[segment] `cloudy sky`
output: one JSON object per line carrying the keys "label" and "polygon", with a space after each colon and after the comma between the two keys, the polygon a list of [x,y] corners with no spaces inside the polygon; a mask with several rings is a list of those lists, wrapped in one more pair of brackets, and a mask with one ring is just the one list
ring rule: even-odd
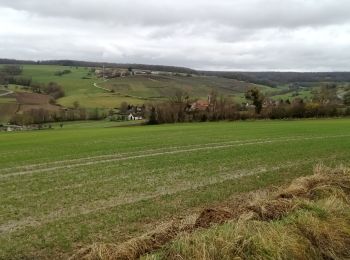
{"label": "cloudy sky", "polygon": [[198,69],[217,70],[281,70],[314,71],[350,71],[350,0],[188,0],[32,0],[0,0],[0,57],[5,58],[28,59],[40,60],[45,59],[72,59],[129,63],[141,63],[185,66]]}

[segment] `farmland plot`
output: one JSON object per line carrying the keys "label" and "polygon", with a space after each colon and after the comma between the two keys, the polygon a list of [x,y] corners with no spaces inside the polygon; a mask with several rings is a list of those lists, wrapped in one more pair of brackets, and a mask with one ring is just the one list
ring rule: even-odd
{"label": "farmland plot", "polygon": [[167,125],[157,126],[106,128],[98,127],[57,129],[46,131],[0,134],[0,258],[7,259],[32,258],[66,258],[80,247],[96,242],[117,243],[142,233],[175,216],[189,214],[209,205],[217,203],[237,194],[287,182],[295,177],[311,173],[315,164],[322,163],[329,165],[350,164],[350,119],[328,120],[214,123]]}

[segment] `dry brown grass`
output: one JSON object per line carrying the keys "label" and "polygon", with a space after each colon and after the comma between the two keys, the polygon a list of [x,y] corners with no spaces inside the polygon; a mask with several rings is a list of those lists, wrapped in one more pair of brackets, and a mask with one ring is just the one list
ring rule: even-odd
{"label": "dry brown grass", "polygon": [[166,243],[175,238],[178,233],[190,230],[194,226],[193,222],[195,218],[191,217],[178,221],[172,221],[161,225],[155,230],[142,236],[132,239],[120,245],[112,244],[97,243],[90,246],[82,249],[75,255],[70,259],[84,259],[88,260],[103,259],[115,260],[124,259],[137,259],[142,255],[158,249]]}
{"label": "dry brown grass", "polygon": [[[315,167],[314,175],[297,179],[288,187],[271,194],[263,194],[259,193],[253,201],[249,201],[249,197],[236,203],[230,203],[231,206],[205,209],[198,215],[172,221],[161,226],[157,230],[118,245],[112,244],[95,244],[87,248],[82,249],[71,259],[134,259],[159,249],[163,248],[159,254],[144,256],[148,259],[287,259],[350,259],[350,178],[349,169],[342,167],[332,169],[322,166]],[[164,248],[164,245],[175,239],[172,243]]]}

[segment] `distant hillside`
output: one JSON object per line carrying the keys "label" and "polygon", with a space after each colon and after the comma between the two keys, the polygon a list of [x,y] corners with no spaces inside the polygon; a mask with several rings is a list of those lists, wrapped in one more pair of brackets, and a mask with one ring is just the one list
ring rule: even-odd
{"label": "distant hillside", "polygon": [[184,67],[170,66],[158,65],[136,64],[111,63],[103,62],[95,62],[71,60],[45,60],[39,61],[7,59],[0,59],[0,64],[18,64],[33,65],[37,64],[42,65],[71,66],[69,67],[101,67],[103,66],[111,68],[125,68],[123,69],[131,68],[135,69],[157,71],[181,73],[185,73],[198,75],[199,74],[207,76],[214,76],[227,78],[273,87],[285,84],[292,83],[319,82],[350,82],[350,72],[274,72],[253,72],[231,71],[199,71]]}
{"label": "distant hillside", "polygon": [[239,80],[243,81],[275,87],[282,84],[304,82],[350,82],[350,72],[231,72],[209,71],[201,71],[201,74],[211,76],[216,76]]}
{"label": "distant hillside", "polygon": [[[350,73],[293,73],[271,72],[199,72],[185,68],[147,65],[114,64],[77,61],[42,61],[38,62],[0,59],[0,79],[6,79],[0,82],[0,122],[8,120],[12,115],[32,107],[27,105],[33,105],[25,100],[18,100],[18,95],[23,92],[32,92],[30,86],[47,86],[50,82],[54,82],[64,90],[64,95],[56,99],[56,103],[66,108],[73,108],[76,104],[90,111],[97,109],[104,111],[117,108],[125,101],[129,104],[138,105],[167,100],[177,92],[185,92],[193,100],[199,99],[206,100],[210,92],[214,91],[220,96],[233,99],[239,104],[246,101],[245,92],[251,88],[259,88],[268,97],[274,100],[292,100],[296,98],[311,99],[318,93],[321,87],[336,83],[335,93],[340,100],[350,89]],[[123,76],[108,78],[103,78],[98,75],[96,67],[103,65],[112,69],[105,69],[104,72],[117,70],[121,68],[125,71],[130,67],[134,69],[134,73],[129,73],[129,76]],[[21,64],[19,74],[13,77],[15,80],[10,81],[3,72],[1,77],[1,68],[17,66],[5,66],[1,64]],[[33,104],[52,110],[56,108],[46,104]],[[341,80],[348,80],[344,84]],[[290,84],[297,81],[299,84]]]}
{"label": "distant hillside", "polygon": [[[26,79],[28,84],[24,85],[19,82],[11,82],[8,84],[0,83],[0,122],[7,122],[14,114],[36,108],[40,107],[51,111],[56,109],[56,107],[50,106],[45,102],[33,104],[29,99],[19,99],[23,92],[31,92],[29,85],[39,86],[43,85],[47,86],[50,82],[54,82],[61,86],[64,91],[64,96],[56,99],[56,103],[66,108],[72,108],[76,104],[85,109],[92,111],[98,109],[102,111],[108,111],[114,108],[118,108],[122,102],[135,105],[142,105],[151,102],[163,101],[174,95],[178,91],[184,91],[193,99],[207,99],[209,93],[216,90],[219,95],[234,99],[239,103],[245,100],[243,95],[249,88],[257,86],[253,84],[225,78],[201,76],[187,73],[175,72],[166,72],[158,73],[159,70],[153,70],[154,74],[135,74],[128,76],[106,79],[99,77],[86,65],[74,66],[78,64],[64,61],[60,61],[64,65],[47,65],[39,64],[28,61],[2,60],[2,62],[15,64],[18,62],[21,67],[21,73],[15,77],[19,80]],[[273,91],[273,89],[263,86],[258,86],[263,92]],[[3,66],[0,63],[0,71]]]}
{"label": "distant hillside", "polygon": [[169,66],[157,65],[135,64],[110,63],[102,62],[76,61],[78,60],[54,60],[32,61],[25,60],[5,59],[0,59],[0,64],[24,64],[31,65],[35,64],[46,65],[67,66],[88,67],[102,67],[102,66],[114,68],[129,68],[145,70],[160,71],[175,72],[182,73],[197,74],[199,73],[195,70],[183,67]]}

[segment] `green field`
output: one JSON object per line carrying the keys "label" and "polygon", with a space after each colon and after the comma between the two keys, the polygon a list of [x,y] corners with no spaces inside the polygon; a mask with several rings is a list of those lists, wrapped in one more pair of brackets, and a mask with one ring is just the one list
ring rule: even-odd
{"label": "green field", "polygon": [[286,99],[292,100],[296,98],[309,99],[311,99],[313,97],[313,93],[312,95],[311,90],[303,90],[299,91],[296,91],[298,92],[292,91],[286,94],[278,95],[274,95],[270,97],[275,100],[279,100],[283,99],[284,100],[288,100]]}
{"label": "green field", "polygon": [[285,183],[298,176],[310,174],[315,164],[322,162],[327,165],[350,164],[350,119],[331,120],[270,121],[205,123],[152,126],[115,127],[119,124],[79,123],[64,126],[62,130],[55,125],[53,130],[11,133],[0,133],[0,259],[65,259],[81,247],[96,242],[118,243],[152,229],[161,223],[175,216],[186,215],[225,200],[240,193]]}
{"label": "green field", "polygon": [[[32,77],[33,82],[44,83],[48,83],[51,81],[57,82],[63,86],[65,90],[67,96],[78,94],[91,93],[99,93],[100,91],[92,86],[95,81],[96,83],[96,78],[87,79],[83,79],[83,77],[86,77],[89,71],[88,68],[78,67],[59,66],[53,65],[23,65],[23,71],[22,76],[27,77]],[[64,70],[71,70],[72,73],[61,76],[56,76],[55,73]]]}
{"label": "green field", "polygon": [[[206,99],[209,93],[214,89],[220,94],[233,98],[240,102],[243,100],[242,94],[250,87],[256,86],[265,91],[274,90],[265,86],[260,86],[235,80],[215,77],[194,76],[196,77],[174,76],[155,75],[147,76],[137,76],[111,79],[107,81],[104,81],[93,74],[89,76],[89,68],[49,65],[23,65],[23,72],[21,76],[26,77],[31,77],[34,83],[43,83],[56,82],[64,88],[65,93],[65,97],[58,100],[58,103],[67,107],[72,107],[74,102],[78,101],[82,107],[89,108],[106,108],[108,109],[117,107],[124,101],[133,104],[143,104],[152,101],[163,100],[174,94],[176,90],[181,90],[185,91],[193,98],[202,98]],[[55,75],[55,73],[64,70],[70,70],[71,73],[60,76]],[[10,90],[18,92],[24,90],[17,86],[10,86]],[[95,82],[100,87],[115,91],[114,93],[94,87]]]}
{"label": "green field", "polygon": [[102,83],[100,85],[122,95],[127,95],[138,98],[155,99],[164,99],[174,94],[176,90],[182,90],[187,92],[191,98],[202,98],[206,99],[208,95],[212,90],[216,90],[220,94],[234,98],[246,92],[248,88],[256,86],[263,90],[272,90],[271,88],[252,84],[231,79],[227,79],[218,77],[214,77],[196,76],[192,77],[155,75],[146,76],[138,75],[139,76],[112,79]]}

